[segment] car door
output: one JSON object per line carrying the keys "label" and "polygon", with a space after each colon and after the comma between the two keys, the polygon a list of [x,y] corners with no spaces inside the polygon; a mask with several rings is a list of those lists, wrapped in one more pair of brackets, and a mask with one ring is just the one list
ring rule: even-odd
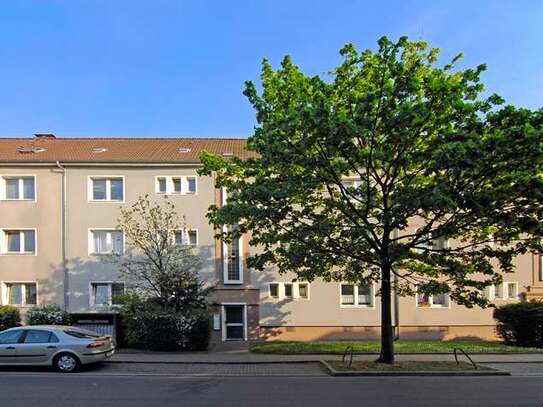
{"label": "car door", "polygon": [[50,359],[51,355],[56,351],[58,339],[56,337],[51,331],[43,329],[26,329],[26,333],[21,343],[17,344],[17,358],[19,359],[19,363],[38,364],[46,362]]}
{"label": "car door", "polygon": [[21,328],[0,333],[0,364],[8,364],[19,363],[17,349],[24,332]]}

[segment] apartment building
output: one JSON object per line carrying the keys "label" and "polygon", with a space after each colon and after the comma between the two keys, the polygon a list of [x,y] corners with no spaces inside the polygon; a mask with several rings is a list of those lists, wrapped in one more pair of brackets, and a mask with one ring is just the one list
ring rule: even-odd
{"label": "apartment building", "polygon": [[[227,245],[214,239],[215,232],[205,216],[210,204],[220,204],[227,199],[226,192],[214,188],[214,178],[197,175],[199,153],[204,150],[225,156],[250,157],[243,139],[202,139],[58,138],[49,134],[39,134],[34,137],[0,139],[0,303],[18,306],[23,312],[37,304],[58,304],[72,313],[110,313],[116,295],[127,290],[127,283],[113,266],[104,262],[102,254],[125,251],[126,244],[122,231],[116,229],[120,208],[129,206],[145,193],[153,200],[167,195],[187,221],[190,232],[179,239],[187,239],[204,261],[200,277],[215,287],[211,300],[214,310],[213,325],[215,340],[311,340],[373,338],[379,335],[380,308],[375,285],[368,287],[337,283],[294,281],[294,276],[280,275],[272,268],[262,272],[250,271],[244,262],[252,250],[247,235]],[[467,309],[454,303],[446,296],[398,298],[395,324],[401,338],[494,338],[494,323],[491,309]],[[503,285],[489,288],[487,295],[498,304],[516,301],[523,297],[538,298],[543,292],[543,268],[540,255],[527,254],[516,258],[516,272],[505,276]]]}

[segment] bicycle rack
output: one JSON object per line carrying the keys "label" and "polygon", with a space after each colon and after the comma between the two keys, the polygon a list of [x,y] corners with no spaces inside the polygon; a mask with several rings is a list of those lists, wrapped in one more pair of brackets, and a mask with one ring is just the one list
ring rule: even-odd
{"label": "bicycle rack", "polygon": [[454,355],[456,363],[459,365],[460,363],[458,359],[458,351],[460,351],[470,362],[474,367],[474,369],[478,369],[477,365],[475,363],[472,359],[463,349],[459,348],[454,348]]}
{"label": "bicycle rack", "polygon": [[345,361],[348,354],[350,356],[349,361],[348,367],[350,368],[352,365],[353,360],[354,350],[353,346],[347,346],[343,354],[342,360],[342,364],[345,365]]}

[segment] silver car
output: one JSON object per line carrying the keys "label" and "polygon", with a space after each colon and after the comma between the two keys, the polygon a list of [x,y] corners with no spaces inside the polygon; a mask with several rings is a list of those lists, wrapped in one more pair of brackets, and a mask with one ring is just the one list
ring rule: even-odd
{"label": "silver car", "polygon": [[113,355],[115,350],[112,340],[110,336],[103,336],[90,331],[70,326],[53,326],[27,326],[8,329],[0,332],[0,365],[43,365],[52,366],[61,372],[73,372],[78,370],[82,365],[100,362]]}

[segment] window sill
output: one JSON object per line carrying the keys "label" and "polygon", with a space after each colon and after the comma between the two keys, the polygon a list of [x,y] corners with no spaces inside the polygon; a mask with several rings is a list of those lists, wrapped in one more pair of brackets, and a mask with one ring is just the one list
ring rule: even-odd
{"label": "window sill", "polygon": [[35,256],[38,254],[35,252],[6,252],[0,254],[2,256]]}
{"label": "window sill", "polygon": [[373,305],[354,305],[340,304],[340,308],[343,309],[367,309],[371,310],[375,309],[375,306]]}
{"label": "window sill", "polygon": [[92,203],[125,203],[125,200],[90,200],[87,202]]}
{"label": "window sill", "polygon": [[34,203],[38,200],[34,199],[9,199],[5,198],[7,199],[0,199],[0,201],[5,202],[27,202]]}

